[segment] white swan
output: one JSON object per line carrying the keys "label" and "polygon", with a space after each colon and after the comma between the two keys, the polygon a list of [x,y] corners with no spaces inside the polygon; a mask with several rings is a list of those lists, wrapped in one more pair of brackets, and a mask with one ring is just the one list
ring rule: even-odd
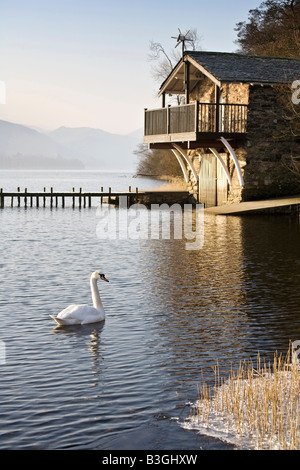
{"label": "white swan", "polygon": [[96,271],[92,273],[90,279],[90,283],[92,295],[93,303],[93,307],[86,305],[71,305],[66,308],[60,312],[57,316],[49,315],[60,325],[64,325],[85,324],[99,322],[105,320],[105,312],[101,300],[99,292],[97,285],[97,280],[100,279],[109,282],[104,275],[100,271]]}

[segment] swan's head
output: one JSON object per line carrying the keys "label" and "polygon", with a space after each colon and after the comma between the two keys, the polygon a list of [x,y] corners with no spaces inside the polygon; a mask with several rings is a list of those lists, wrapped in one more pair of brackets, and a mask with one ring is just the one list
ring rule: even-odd
{"label": "swan's head", "polygon": [[94,272],[93,271],[92,278],[97,280],[100,279],[104,281],[109,282],[108,279],[106,279],[105,275],[99,270],[98,270]]}

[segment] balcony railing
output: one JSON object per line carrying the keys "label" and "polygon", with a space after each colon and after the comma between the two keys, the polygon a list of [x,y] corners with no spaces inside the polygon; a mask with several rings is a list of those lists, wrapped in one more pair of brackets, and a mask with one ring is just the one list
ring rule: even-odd
{"label": "balcony railing", "polygon": [[150,142],[152,136],[156,136],[153,141],[162,140],[172,141],[172,139],[178,137],[179,139],[196,140],[201,133],[212,134],[216,133],[233,134],[242,134],[246,132],[247,116],[247,105],[240,104],[206,103],[195,102],[190,104],[181,106],[175,106],[152,110],[145,110],[145,127],[144,132],[145,138],[144,140]]}

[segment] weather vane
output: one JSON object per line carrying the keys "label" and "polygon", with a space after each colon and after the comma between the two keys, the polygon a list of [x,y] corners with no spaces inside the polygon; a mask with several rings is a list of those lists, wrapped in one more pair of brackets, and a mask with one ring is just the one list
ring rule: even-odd
{"label": "weather vane", "polygon": [[172,37],[172,38],[177,40],[177,45],[176,43],[175,49],[181,42],[182,46],[182,57],[184,56],[185,44],[185,42],[191,42],[192,40],[192,39],[187,37],[190,31],[190,30],[185,33],[184,35],[182,34],[180,29],[178,27],[179,35],[176,37]]}

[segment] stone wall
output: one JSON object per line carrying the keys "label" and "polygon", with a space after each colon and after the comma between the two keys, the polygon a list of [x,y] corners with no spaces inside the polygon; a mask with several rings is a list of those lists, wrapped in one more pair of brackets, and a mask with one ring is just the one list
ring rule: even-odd
{"label": "stone wall", "polygon": [[208,78],[207,77],[203,77],[203,79],[199,81],[197,85],[192,91],[190,94],[190,102],[198,101],[204,103],[213,103],[215,100],[215,86],[213,82]]}
{"label": "stone wall", "polygon": [[226,103],[244,104],[248,105],[249,103],[249,86],[248,84],[238,83],[229,83],[227,84],[223,84],[221,88],[221,94],[223,98],[223,102]]}
{"label": "stone wall", "polygon": [[[290,163],[292,151],[295,157],[300,157],[300,143],[293,143],[289,127],[289,121],[285,118],[286,112],[286,104],[282,100],[282,89],[268,85],[263,86],[253,84],[230,83],[222,85],[221,90],[223,103],[233,103],[248,104],[247,131],[247,138],[244,144],[235,149],[244,176],[245,184],[244,188],[240,187],[236,170],[231,158],[226,159],[233,182],[228,191],[228,203],[297,194],[300,190],[298,180],[288,167]],[[204,78],[191,94],[191,101],[198,100],[202,102],[215,102],[215,86],[208,78]],[[199,149],[190,152],[190,157],[197,158],[199,154],[207,153],[206,149]],[[288,92],[285,99],[289,99]],[[215,157],[211,153],[211,159]]]}
{"label": "stone wall", "polygon": [[[249,86],[249,103],[247,125],[247,139],[245,147],[246,153],[246,164],[244,168],[244,172],[245,186],[242,192],[242,196],[243,200],[251,200],[297,194],[299,191],[299,184],[295,176],[288,168],[292,149],[300,154],[300,144],[295,144],[290,133],[289,122],[286,118],[286,102],[282,103],[282,92],[278,87],[255,85]],[[289,99],[288,93],[285,99]]]}
{"label": "stone wall", "polygon": [[[223,103],[249,104],[249,85],[241,83],[227,83],[222,85],[220,91],[222,98]],[[193,90],[190,95],[190,102],[198,101],[204,103],[215,103],[215,84],[208,78],[206,77],[201,80]]]}

